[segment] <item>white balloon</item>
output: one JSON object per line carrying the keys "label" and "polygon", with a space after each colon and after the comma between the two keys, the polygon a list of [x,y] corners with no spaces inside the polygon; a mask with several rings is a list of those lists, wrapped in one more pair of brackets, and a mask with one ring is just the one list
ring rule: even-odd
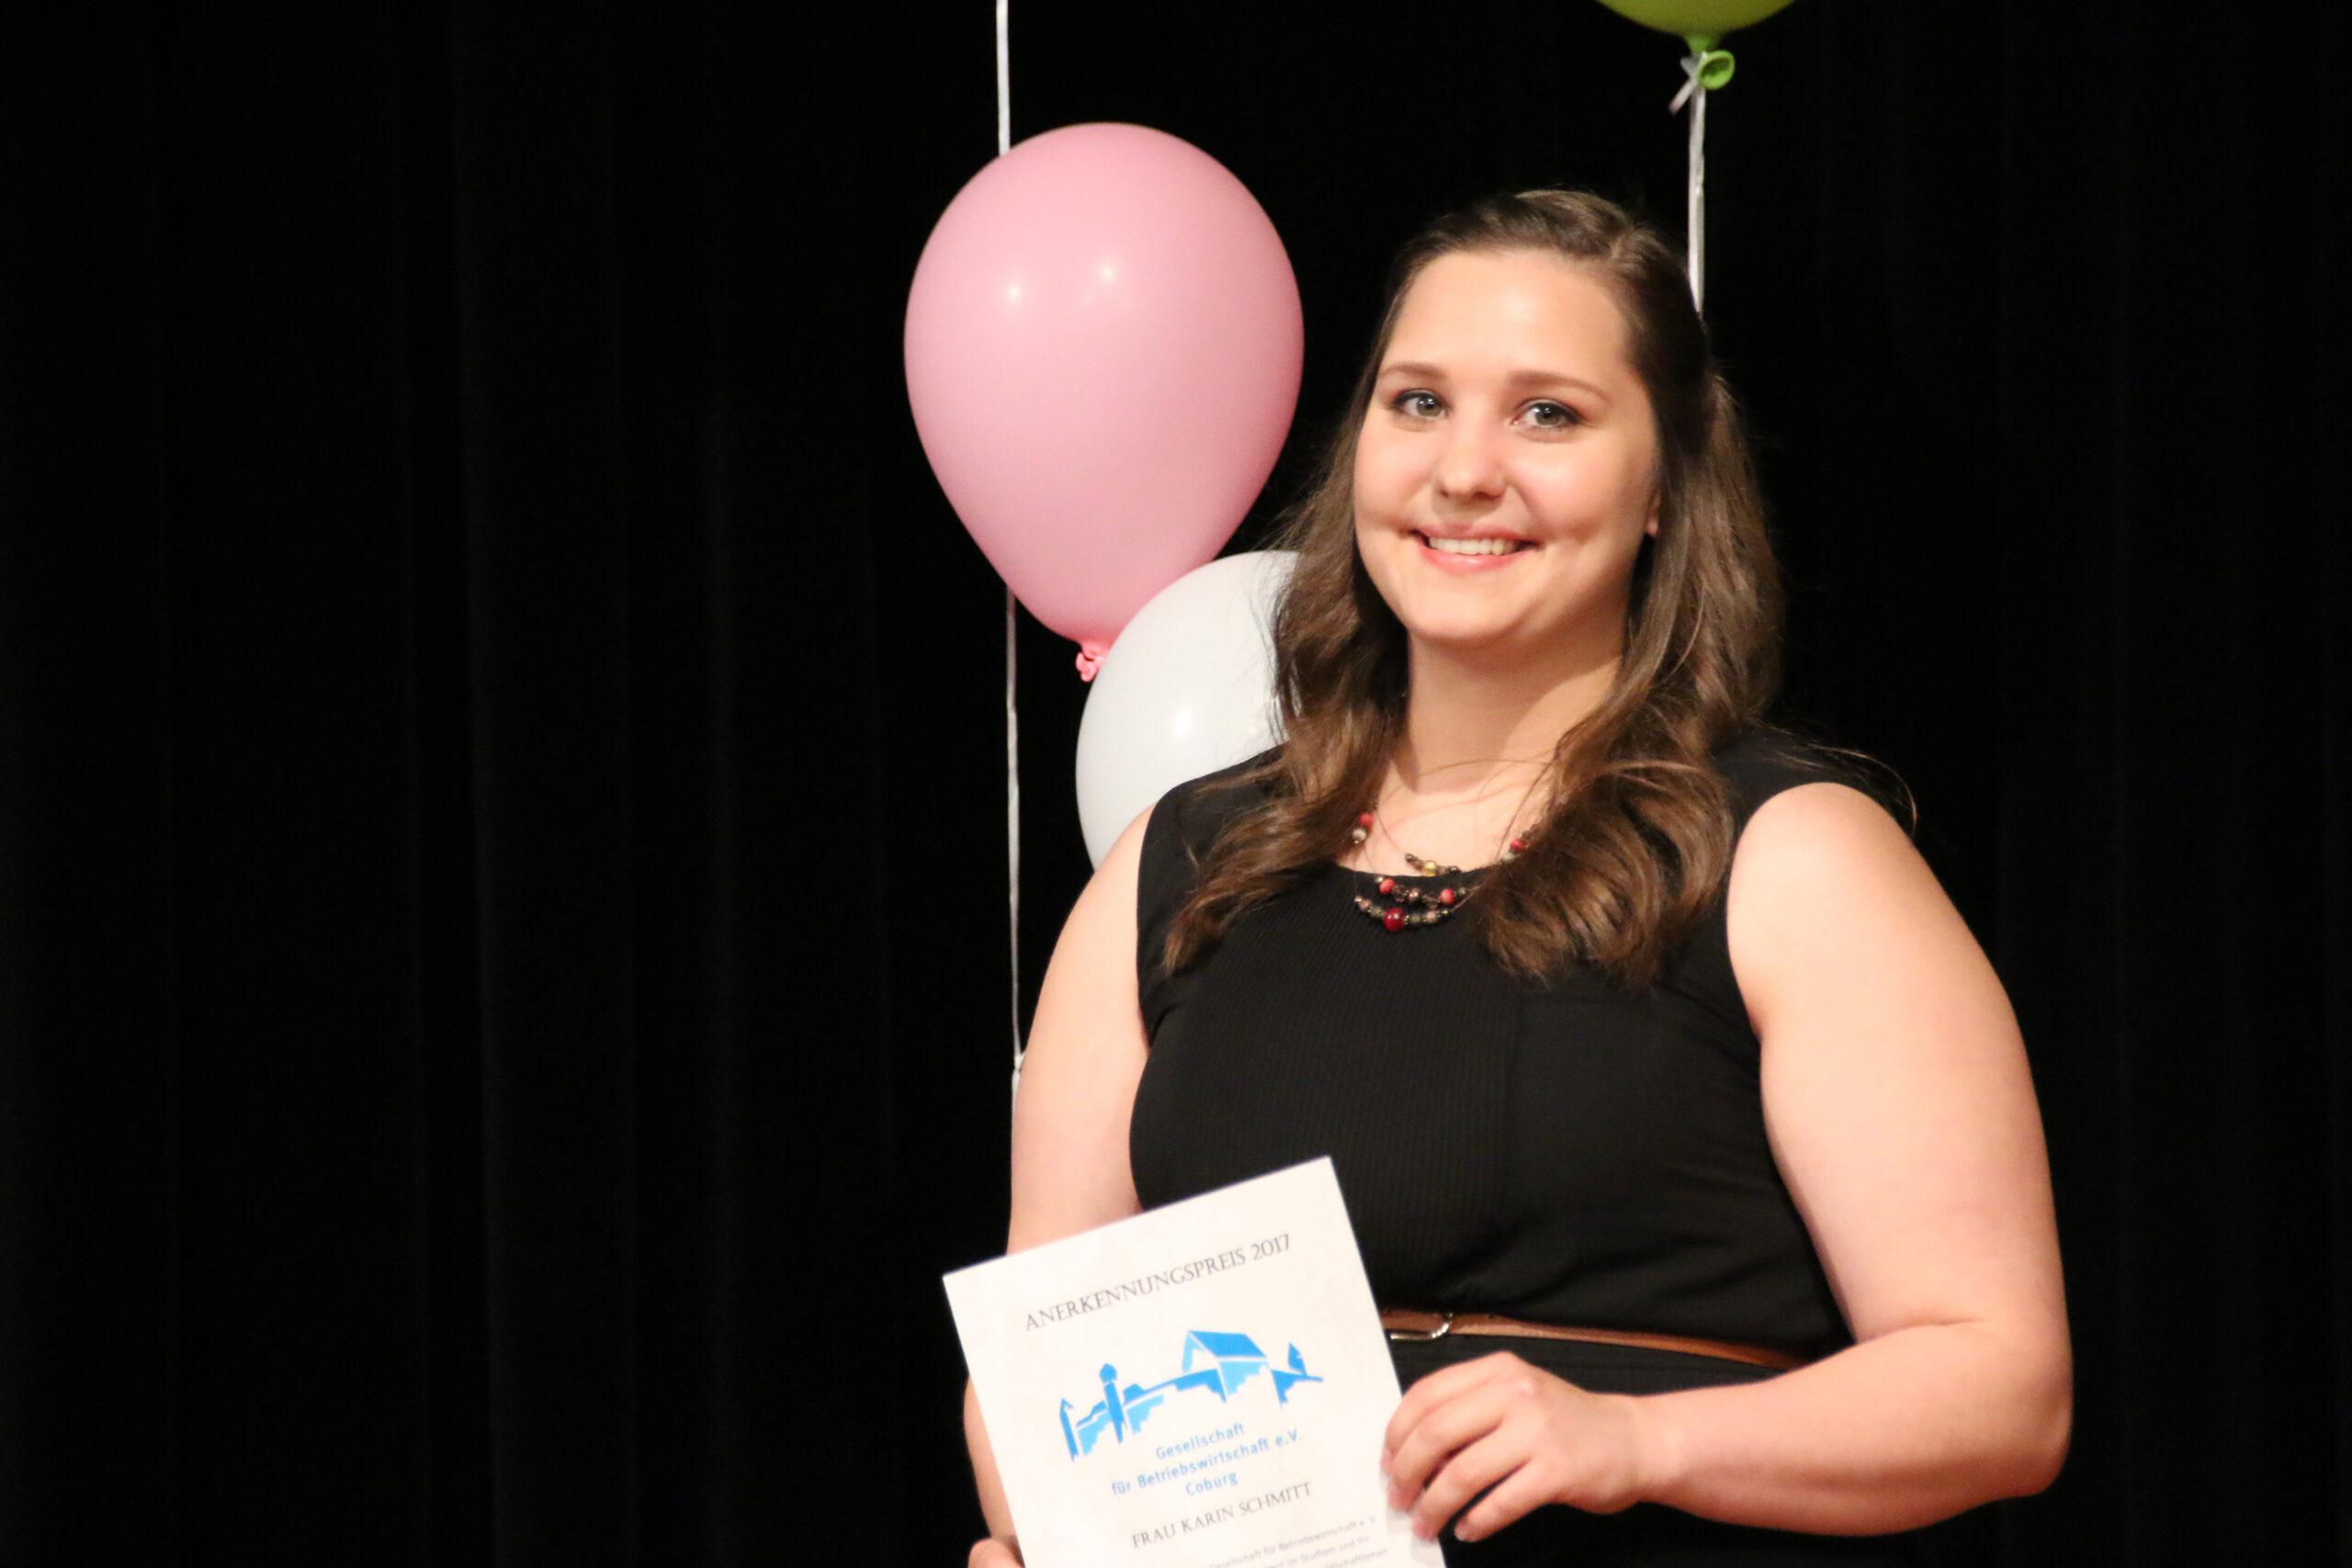
{"label": "white balloon", "polygon": [[1084,708],[1076,747],[1077,790],[1081,827],[1089,854],[1098,865],[1121,831],[1174,785],[1249,758],[1271,747],[1279,739],[1271,638],[1272,617],[1295,560],[1292,551],[1261,551],[1224,558],[1194,570],[1165,588],[1135,615],[1102,660]]}

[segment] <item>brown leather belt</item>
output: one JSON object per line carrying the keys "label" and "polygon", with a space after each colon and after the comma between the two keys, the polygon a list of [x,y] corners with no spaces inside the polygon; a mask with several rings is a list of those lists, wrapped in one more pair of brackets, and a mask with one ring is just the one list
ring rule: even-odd
{"label": "brown leather belt", "polygon": [[1483,1313],[1445,1313],[1384,1308],[1380,1319],[1391,1340],[1432,1341],[1453,1335],[1539,1338],[1639,1348],[1712,1357],[1784,1371],[1805,1365],[1804,1359],[1768,1347],[1635,1331],[1578,1327],[1534,1323]]}

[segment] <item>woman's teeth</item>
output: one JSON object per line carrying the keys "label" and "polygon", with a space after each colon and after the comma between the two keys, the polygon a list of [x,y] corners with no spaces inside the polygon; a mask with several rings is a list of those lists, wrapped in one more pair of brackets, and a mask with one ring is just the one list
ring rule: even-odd
{"label": "woman's teeth", "polygon": [[1518,541],[1501,537],[1472,538],[1434,537],[1424,536],[1424,541],[1432,548],[1442,552],[1461,555],[1499,555],[1513,552],[1518,547]]}

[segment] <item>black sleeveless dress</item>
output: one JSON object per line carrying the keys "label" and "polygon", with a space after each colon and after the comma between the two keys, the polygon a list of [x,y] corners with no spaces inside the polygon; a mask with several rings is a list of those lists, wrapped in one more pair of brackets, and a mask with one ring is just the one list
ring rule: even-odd
{"label": "black sleeveless dress", "polygon": [[[1129,1149],[1136,1191],[1148,1209],[1325,1155],[1332,1157],[1376,1299],[1385,1306],[1497,1313],[1528,1320],[1765,1344],[1816,1358],[1851,1341],[1767,1143],[1758,1082],[1759,1050],[1731,969],[1721,899],[1647,990],[1630,994],[1586,973],[1538,988],[1508,978],[1484,956],[1474,901],[1458,919],[1391,934],[1351,904],[1371,879],[1336,865],[1239,919],[1208,957],[1171,976],[1159,964],[1169,925],[1191,889],[1195,861],[1242,800],[1232,770],[1176,788],[1155,809],[1143,845],[1138,891],[1139,987],[1150,1055],[1135,1100]],[[1610,1517],[1550,1506],[1480,1543],[1444,1542],[1450,1564],[1911,1563],[1914,1537],[1827,1538],[1724,1526],[1652,1504]],[[1403,1385],[1442,1365],[1508,1348],[1585,1388],[1632,1394],[1752,1381],[1773,1373],[1716,1358],[1562,1342],[1464,1337],[1392,1347]],[[1718,756],[1741,825],[1771,795],[1831,774],[1779,738],[1758,734]]]}

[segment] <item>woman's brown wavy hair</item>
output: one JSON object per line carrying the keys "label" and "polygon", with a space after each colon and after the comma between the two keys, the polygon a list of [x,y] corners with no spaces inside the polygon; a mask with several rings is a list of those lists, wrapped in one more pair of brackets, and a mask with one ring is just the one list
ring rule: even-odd
{"label": "woman's brown wavy hair", "polygon": [[1658,528],[1635,562],[1619,670],[1600,706],[1561,739],[1534,797],[1549,803],[1522,855],[1487,872],[1474,905],[1489,953],[1504,971],[1539,984],[1582,964],[1630,987],[1646,985],[1725,882],[1735,838],[1731,801],[1709,755],[1759,719],[1777,685],[1778,586],[1742,417],[1714,358],[1679,257],[1657,231],[1615,204],[1587,193],[1539,190],[1482,200],[1431,222],[1400,251],[1374,348],[1313,488],[1288,515],[1280,544],[1297,552],[1296,569],[1273,626],[1277,692],[1286,740],[1279,751],[1233,782],[1258,798],[1227,821],[1202,858],[1193,890],[1170,927],[1163,957],[1171,973],[1204,956],[1240,915],[1347,854],[1357,814],[1374,798],[1404,733],[1409,667],[1406,632],[1372,584],[1356,552],[1351,482],[1358,439],[1406,293],[1432,260],[1454,254],[1530,252],[1559,257],[1608,287],[1626,324],[1630,356],[1653,407],[1657,447]]}

